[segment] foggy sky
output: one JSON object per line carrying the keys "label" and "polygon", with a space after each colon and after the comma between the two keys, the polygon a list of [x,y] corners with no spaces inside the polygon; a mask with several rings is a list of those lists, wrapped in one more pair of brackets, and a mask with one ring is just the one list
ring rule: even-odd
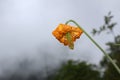
{"label": "foggy sky", "polygon": [[[120,10],[120,1],[118,0],[0,0],[0,72],[1,74],[3,70],[10,68],[12,71],[12,69],[14,65],[19,63],[20,62],[24,59],[34,60],[36,64],[34,65],[39,65],[39,67],[44,67],[43,64],[44,66],[45,57],[46,57],[48,65],[52,64],[57,65],[60,61],[68,59],[82,60],[89,61],[87,62],[98,64],[99,60],[101,59],[103,54],[94,45],[87,37],[83,34],[80,39],[75,42],[75,48],[74,50],[70,50],[66,47],[61,44],[53,37],[51,33],[56,27],[59,23],[64,23],[68,20],[70,19],[74,19],[76,21],[91,35],[91,32],[93,28],[98,28],[104,23],[103,18],[110,10],[114,16],[114,22],[116,22],[117,20],[118,25],[116,26],[115,31],[116,34],[120,34],[119,24],[120,22],[120,16],[119,18]],[[106,46],[103,44],[108,41],[112,41],[113,39],[112,35],[108,36],[102,34],[99,36],[93,37],[106,51]]]}

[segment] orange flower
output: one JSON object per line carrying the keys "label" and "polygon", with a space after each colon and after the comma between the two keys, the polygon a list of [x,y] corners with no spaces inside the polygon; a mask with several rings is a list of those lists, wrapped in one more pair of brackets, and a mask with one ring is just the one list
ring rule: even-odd
{"label": "orange flower", "polygon": [[70,25],[60,24],[58,26],[52,33],[56,38],[57,39],[66,46],[69,45],[67,46],[72,46],[70,45],[74,46],[73,42],[77,41],[75,40],[78,39],[83,32],[80,28],[71,26]]}

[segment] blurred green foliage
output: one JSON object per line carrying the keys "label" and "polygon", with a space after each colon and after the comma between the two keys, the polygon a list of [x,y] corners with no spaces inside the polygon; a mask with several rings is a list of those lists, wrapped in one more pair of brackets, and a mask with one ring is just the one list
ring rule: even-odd
{"label": "blurred green foliage", "polygon": [[100,80],[100,74],[97,70],[93,69],[96,67],[95,66],[88,64],[85,62],[81,62],[70,60],[66,63],[67,64],[62,65],[56,76],[54,80]]}
{"label": "blurred green foliage", "polygon": [[[98,35],[102,32],[104,31],[108,31],[109,30],[108,34],[109,33],[112,33],[113,35],[114,41],[112,42],[108,42],[107,41],[106,46],[108,46],[107,53],[108,51],[109,56],[113,58],[113,59],[120,68],[120,45],[116,45],[116,44],[120,44],[120,34],[115,35],[117,34],[115,34],[113,29],[116,27],[114,26],[118,23],[112,22],[113,14],[112,16],[110,11],[107,16],[104,17],[104,23],[105,21],[104,25],[99,28],[99,30],[93,29],[92,34],[93,32],[93,35],[99,34]],[[118,74],[118,73],[111,63],[110,64],[109,60],[107,60],[105,56],[104,56],[101,62],[100,61],[101,67],[105,69],[102,77],[103,79],[104,80],[120,80],[120,74]]]}
{"label": "blurred green foliage", "polygon": [[107,33],[111,33],[112,32],[113,34],[113,28],[116,27],[114,26],[118,24],[116,22],[112,22],[113,17],[114,17],[111,13],[110,11],[105,17],[104,15],[104,24],[97,30],[98,29],[93,29],[92,34],[94,35],[99,34],[104,31],[107,31]]}

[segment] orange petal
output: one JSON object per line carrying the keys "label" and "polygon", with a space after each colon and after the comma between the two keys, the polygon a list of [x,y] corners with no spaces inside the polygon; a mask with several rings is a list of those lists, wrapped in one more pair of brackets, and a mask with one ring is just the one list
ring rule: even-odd
{"label": "orange petal", "polygon": [[65,46],[69,44],[68,41],[65,36],[63,37],[59,40],[59,41],[65,45]]}

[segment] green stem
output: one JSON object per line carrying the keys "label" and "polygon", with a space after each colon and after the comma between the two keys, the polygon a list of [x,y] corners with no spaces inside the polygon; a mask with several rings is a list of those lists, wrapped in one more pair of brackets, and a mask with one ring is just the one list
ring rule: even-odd
{"label": "green stem", "polygon": [[81,27],[80,26],[80,25],[73,20],[70,20],[68,21],[64,24],[69,24],[67,23],[72,22],[83,31],[88,38],[98,47],[109,60],[111,62],[118,72],[120,75],[120,70],[116,63],[112,60],[112,59],[102,48],[97,42],[96,43],[94,39],[92,39],[92,37]]}

